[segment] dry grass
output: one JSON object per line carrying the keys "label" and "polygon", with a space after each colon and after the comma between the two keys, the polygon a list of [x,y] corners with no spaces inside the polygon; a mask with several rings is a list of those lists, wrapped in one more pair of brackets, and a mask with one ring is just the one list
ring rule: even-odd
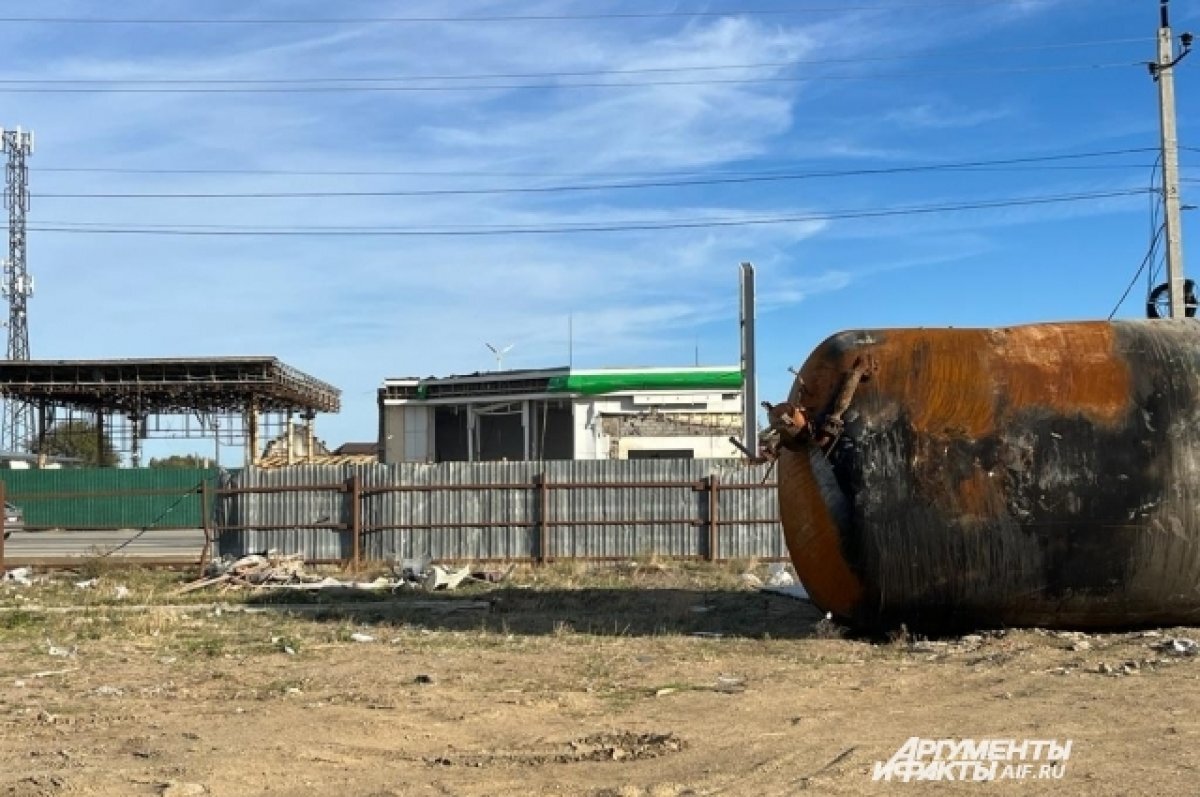
{"label": "dry grass", "polygon": [[[555,565],[517,570],[511,583],[440,595],[433,605],[425,593],[394,595],[388,611],[368,614],[340,606],[306,617],[247,593],[198,593],[188,611],[166,608],[185,574],[110,570],[88,591],[73,587],[79,576],[62,574],[32,588],[0,587],[0,725],[0,794],[158,795],[169,780],[201,783],[210,795],[339,793],[384,795],[611,794],[792,794],[799,790],[846,795],[872,794],[871,761],[888,758],[908,736],[1075,738],[1076,751],[1056,794],[1105,794],[1136,759],[1143,793],[1190,793],[1188,763],[1200,735],[1195,692],[1199,659],[1166,659],[1140,634],[1098,635],[1081,651],[1054,635],[1030,631],[945,642],[849,639],[804,604],[746,589],[739,576],[752,563],[705,565],[643,560],[616,566]],[[119,603],[111,595],[121,583],[131,595]],[[72,608],[55,614],[20,606]],[[1117,664],[1139,662],[1129,675]]]}

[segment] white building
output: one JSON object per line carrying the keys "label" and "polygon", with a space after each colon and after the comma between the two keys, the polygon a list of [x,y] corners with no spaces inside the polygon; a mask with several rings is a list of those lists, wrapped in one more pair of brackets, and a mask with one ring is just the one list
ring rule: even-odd
{"label": "white building", "polygon": [[386,379],[379,391],[380,447],[385,462],[489,461],[535,459],[737,458],[742,455],[728,438],[740,435],[742,414],[741,397],[742,374],[737,367],[583,370],[567,368],[504,371],[437,378]]}

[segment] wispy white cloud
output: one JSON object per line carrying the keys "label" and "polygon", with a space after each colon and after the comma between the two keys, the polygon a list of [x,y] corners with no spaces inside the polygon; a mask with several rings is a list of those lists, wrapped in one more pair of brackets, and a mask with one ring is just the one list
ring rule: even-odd
{"label": "wispy white cloud", "polygon": [[886,121],[908,129],[945,129],[968,128],[997,121],[1012,115],[1012,109],[991,107],[971,109],[943,101],[927,101],[890,111],[883,116]]}
{"label": "wispy white cloud", "polygon": [[[40,286],[33,308],[34,355],[69,357],[272,352],[344,387],[353,399],[330,437],[369,437],[373,431],[371,389],[385,375],[483,369],[492,362],[482,340],[515,342],[511,366],[551,364],[565,359],[567,316],[573,317],[577,363],[664,363],[688,354],[698,334],[715,357],[735,359],[736,263],[752,259],[759,268],[761,298],[768,313],[850,289],[872,269],[915,267],[950,254],[928,242],[940,236],[1009,221],[999,213],[946,227],[922,221],[804,222],[755,227],[488,238],[158,238],[32,234],[29,259]],[[570,183],[572,174],[824,166],[832,159],[929,159],[930,146],[890,134],[900,125],[922,134],[1005,119],[960,95],[845,82],[704,83],[704,77],[790,77],[804,68],[775,66],[738,72],[634,73],[575,81],[637,83],[696,81],[693,85],[359,94],[32,94],[13,97],[11,120],[38,130],[37,165],[449,172],[463,177],[200,175],[152,176],[34,173],[34,192],[373,190]],[[9,76],[111,78],[494,74],[701,67],[857,57],[892,45],[910,52],[944,41],[946,23],[933,13],[913,19],[859,14],[792,18],[732,17],[617,23],[231,28],[218,31],[72,31],[68,40],[0,34],[14,52]],[[380,225],[409,227],[525,225],[796,215],[837,207],[914,203],[947,188],[872,187],[848,180],[626,192],[345,199],[237,200],[35,200],[31,220],[278,226]],[[452,12],[431,1],[363,4],[363,15],[513,12],[510,3],[458,2]],[[237,9],[248,16],[331,15],[342,11],[319,3],[250,3]],[[850,263],[838,248],[871,239],[884,242],[872,256]],[[162,4],[134,3],[120,14],[167,13]],[[556,177],[498,178],[478,175],[506,171],[554,173]],[[95,333],[84,335],[63,319],[87,319]],[[61,6],[84,15],[99,13],[83,2]],[[840,72],[878,68],[865,62],[839,65]],[[523,6],[562,11],[561,3]]]}

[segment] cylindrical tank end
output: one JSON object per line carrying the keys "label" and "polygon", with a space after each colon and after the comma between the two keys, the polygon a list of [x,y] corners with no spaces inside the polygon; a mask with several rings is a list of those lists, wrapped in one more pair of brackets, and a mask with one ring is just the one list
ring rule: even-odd
{"label": "cylindrical tank end", "polygon": [[794,449],[782,449],[777,463],[781,520],[788,548],[798,576],[815,605],[842,620],[855,620],[858,616],[863,594],[863,585],[848,563],[843,551],[843,535],[847,521],[843,499],[820,449],[810,444]]}

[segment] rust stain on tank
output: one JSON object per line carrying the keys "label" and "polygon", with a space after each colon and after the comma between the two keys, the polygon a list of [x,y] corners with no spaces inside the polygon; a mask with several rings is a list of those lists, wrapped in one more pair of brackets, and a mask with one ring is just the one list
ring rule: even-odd
{"label": "rust stain on tank", "polygon": [[863,333],[864,339],[854,345],[841,334],[822,343],[801,371],[803,385],[797,397],[801,406],[821,408],[830,401],[855,357],[867,351],[880,363],[879,372],[861,387],[857,401],[876,405],[903,400],[907,422],[919,433],[977,438],[987,435],[1010,414],[1034,408],[1081,414],[1096,423],[1115,424],[1127,409],[1131,378],[1125,361],[1114,355],[1115,338],[1110,324],[1051,324],[997,329],[942,330],[936,336],[923,329],[902,329]]}
{"label": "rust stain on tank", "polygon": [[998,362],[1003,364],[999,394],[1011,412],[1042,406],[1061,413],[1079,413],[1094,422],[1110,426],[1118,422],[1130,407],[1131,378],[1127,362],[1117,354],[1114,327],[1109,323],[1096,322],[1070,325],[1032,325],[999,330]]}

